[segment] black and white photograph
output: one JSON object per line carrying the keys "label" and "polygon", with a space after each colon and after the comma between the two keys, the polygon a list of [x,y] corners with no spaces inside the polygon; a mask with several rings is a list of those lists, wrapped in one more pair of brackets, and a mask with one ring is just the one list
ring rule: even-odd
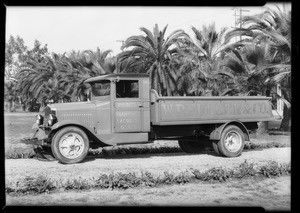
{"label": "black and white photograph", "polygon": [[257,6],[15,6],[5,5],[5,59],[4,82],[4,167],[5,208],[14,207],[157,207],[234,208],[243,207],[269,211],[291,211],[291,112],[292,108],[291,75],[292,39],[291,22],[292,3],[279,1]]}

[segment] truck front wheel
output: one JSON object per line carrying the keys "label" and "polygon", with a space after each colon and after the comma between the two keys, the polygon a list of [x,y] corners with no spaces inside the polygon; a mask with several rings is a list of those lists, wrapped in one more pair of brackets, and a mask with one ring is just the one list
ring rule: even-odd
{"label": "truck front wheel", "polygon": [[220,154],[226,157],[235,157],[239,156],[242,152],[244,147],[245,139],[244,135],[241,129],[238,127],[234,125],[233,125],[226,126],[221,135],[221,137],[217,144],[217,147],[216,147]]}
{"label": "truck front wheel", "polygon": [[63,128],[57,132],[54,136],[52,140],[51,148],[53,154],[57,160],[64,164],[69,164],[78,163],[84,160],[88,152],[89,146],[89,141],[87,136],[84,131],[77,127],[72,126],[68,126],[68,127]]}

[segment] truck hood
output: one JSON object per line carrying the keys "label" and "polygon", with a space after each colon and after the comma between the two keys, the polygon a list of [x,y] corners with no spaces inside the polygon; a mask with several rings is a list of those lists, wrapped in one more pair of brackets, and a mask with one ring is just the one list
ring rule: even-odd
{"label": "truck hood", "polygon": [[50,113],[54,113],[57,118],[58,123],[59,122],[65,120],[71,121],[75,123],[78,122],[87,127],[88,128],[93,128],[95,125],[96,110],[96,106],[95,102],[74,102],[72,103],[60,103],[48,105],[45,109],[45,118],[46,122]]}
{"label": "truck hood", "polygon": [[61,111],[71,111],[69,112],[76,110],[87,110],[94,109],[96,106],[94,102],[73,102],[71,103],[58,103],[47,105],[52,109],[50,110],[55,110],[56,112]]}

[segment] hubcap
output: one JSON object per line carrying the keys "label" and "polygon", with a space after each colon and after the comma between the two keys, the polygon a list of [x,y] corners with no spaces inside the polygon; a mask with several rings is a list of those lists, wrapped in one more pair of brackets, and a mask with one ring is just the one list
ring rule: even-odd
{"label": "hubcap", "polygon": [[227,149],[231,152],[237,152],[240,148],[242,145],[242,139],[240,135],[238,133],[234,132],[231,132],[227,133],[227,134],[225,138],[225,145]]}
{"label": "hubcap", "polygon": [[74,159],[80,156],[82,153],[84,149],[84,141],[81,135],[73,132],[72,133],[68,133],[62,136],[59,142],[59,149],[61,154],[65,157],[69,159]]}

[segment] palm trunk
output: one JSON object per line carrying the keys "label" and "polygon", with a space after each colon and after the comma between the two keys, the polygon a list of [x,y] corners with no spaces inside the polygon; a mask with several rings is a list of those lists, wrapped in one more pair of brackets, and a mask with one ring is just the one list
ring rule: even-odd
{"label": "palm trunk", "polygon": [[13,101],[8,101],[8,108],[9,112],[12,112],[13,108],[13,106],[11,105],[13,105],[12,102]]}
{"label": "palm trunk", "polygon": [[288,108],[285,104],[284,106],[283,113],[283,117],[280,127],[281,130],[285,131],[289,131],[290,129],[291,112],[291,108]]}
{"label": "palm trunk", "polygon": [[268,121],[260,121],[262,122],[258,122],[258,128],[256,134],[258,135],[267,134],[268,132]]}

